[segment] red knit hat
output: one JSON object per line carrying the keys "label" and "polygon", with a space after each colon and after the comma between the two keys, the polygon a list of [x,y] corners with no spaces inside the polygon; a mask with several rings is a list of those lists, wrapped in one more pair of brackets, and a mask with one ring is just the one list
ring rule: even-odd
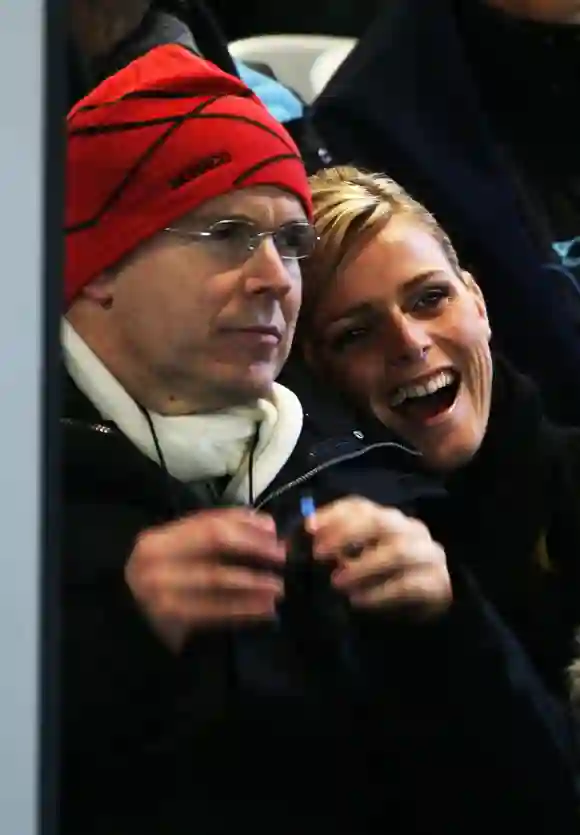
{"label": "red knit hat", "polygon": [[257,185],[275,185],[295,195],[311,215],[310,191],[302,160],[290,136],[243,83],[177,45],[165,45],[154,49],[99,85],[70,111],[67,123],[65,302],[67,306],[84,286],[150,236],[209,199],[242,188]]}

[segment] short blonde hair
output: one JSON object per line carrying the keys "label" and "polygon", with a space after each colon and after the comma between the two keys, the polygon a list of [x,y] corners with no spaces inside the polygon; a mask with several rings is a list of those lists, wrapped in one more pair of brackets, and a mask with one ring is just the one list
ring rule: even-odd
{"label": "short blonde hair", "polygon": [[437,222],[434,216],[393,180],[385,175],[363,171],[351,166],[341,166],[322,170],[309,178],[313,201],[313,220],[319,239],[312,256],[303,263],[303,303],[301,317],[302,324],[309,322],[314,308],[321,294],[335,275],[343,260],[355,251],[366,238],[377,232],[395,216],[406,216],[415,218],[427,228],[440,243],[454,271],[461,277],[461,271],[457,255],[447,235]]}

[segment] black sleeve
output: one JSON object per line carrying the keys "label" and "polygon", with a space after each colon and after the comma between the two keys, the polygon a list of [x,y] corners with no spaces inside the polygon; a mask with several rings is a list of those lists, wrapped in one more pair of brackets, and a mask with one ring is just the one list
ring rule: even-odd
{"label": "black sleeve", "polygon": [[215,678],[222,673],[215,666],[216,653],[191,649],[176,657],[159,640],[137,606],[124,579],[123,566],[133,547],[135,531],[146,527],[130,507],[83,507],[77,503],[65,519],[63,535],[62,632],[61,650],[62,686],[61,768],[65,818],[80,809],[119,804],[125,808],[139,808],[139,798],[131,797],[130,786],[140,793],[147,791],[147,785],[159,785],[169,759],[164,755],[186,731],[182,726],[187,716],[187,733],[191,733],[192,715],[202,723],[209,717],[206,711],[218,709]]}
{"label": "black sleeve", "polygon": [[555,625],[560,625],[559,642],[554,651],[560,651],[563,667],[568,664],[574,651],[573,636],[580,626],[580,430],[573,428],[560,429],[546,424],[545,433],[546,441],[552,446],[554,463],[552,476],[547,485],[546,504],[551,510],[548,528],[546,532],[546,549],[547,563],[545,575],[546,586],[552,590],[552,608],[550,614]]}
{"label": "black sleeve", "polygon": [[369,675],[367,682],[392,710],[398,710],[405,719],[400,726],[400,766],[417,779],[424,770],[425,802],[434,818],[447,822],[450,832],[458,820],[473,819],[490,826],[503,821],[526,827],[526,832],[575,832],[579,823],[575,778],[576,763],[571,721],[566,709],[547,693],[518,642],[480,593],[473,580],[461,573],[454,577],[455,601],[447,615],[430,623],[416,624],[388,623],[376,617],[360,616],[356,620],[360,643],[358,648]]}

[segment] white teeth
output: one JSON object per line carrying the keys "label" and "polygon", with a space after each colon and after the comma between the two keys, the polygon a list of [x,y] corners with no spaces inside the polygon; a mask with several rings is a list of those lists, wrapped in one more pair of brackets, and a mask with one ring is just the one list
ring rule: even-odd
{"label": "white teeth", "polygon": [[411,384],[399,387],[394,393],[390,399],[389,404],[391,408],[395,408],[401,405],[406,399],[417,398],[432,394],[440,389],[453,383],[456,378],[454,373],[448,369],[437,373],[420,384]]}

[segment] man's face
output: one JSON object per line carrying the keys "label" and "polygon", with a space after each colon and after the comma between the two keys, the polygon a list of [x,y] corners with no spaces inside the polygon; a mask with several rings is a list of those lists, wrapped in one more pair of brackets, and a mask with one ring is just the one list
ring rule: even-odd
{"label": "man's face", "polygon": [[[290,349],[301,300],[301,273],[298,259],[291,257],[292,243],[312,231],[299,200],[278,188],[254,187],[209,201],[195,212],[171,224],[172,231],[161,232],[137,250],[117,271],[96,281],[85,293],[105,296],[110,307],[100,318],[107,330],[100,343],[114,346],[112,355],[131,371],[132,377],[148,378],[162,396],[166,412],[176,414],[213,410],[241,404],[268,395]],[[247,246],[249,236],[257,232],[281,230],[278,240],[291,242],[285,249],[269,236],[260,237],[252,252]],[[187,235],[209,230],[215,230],[199,238]]]}

